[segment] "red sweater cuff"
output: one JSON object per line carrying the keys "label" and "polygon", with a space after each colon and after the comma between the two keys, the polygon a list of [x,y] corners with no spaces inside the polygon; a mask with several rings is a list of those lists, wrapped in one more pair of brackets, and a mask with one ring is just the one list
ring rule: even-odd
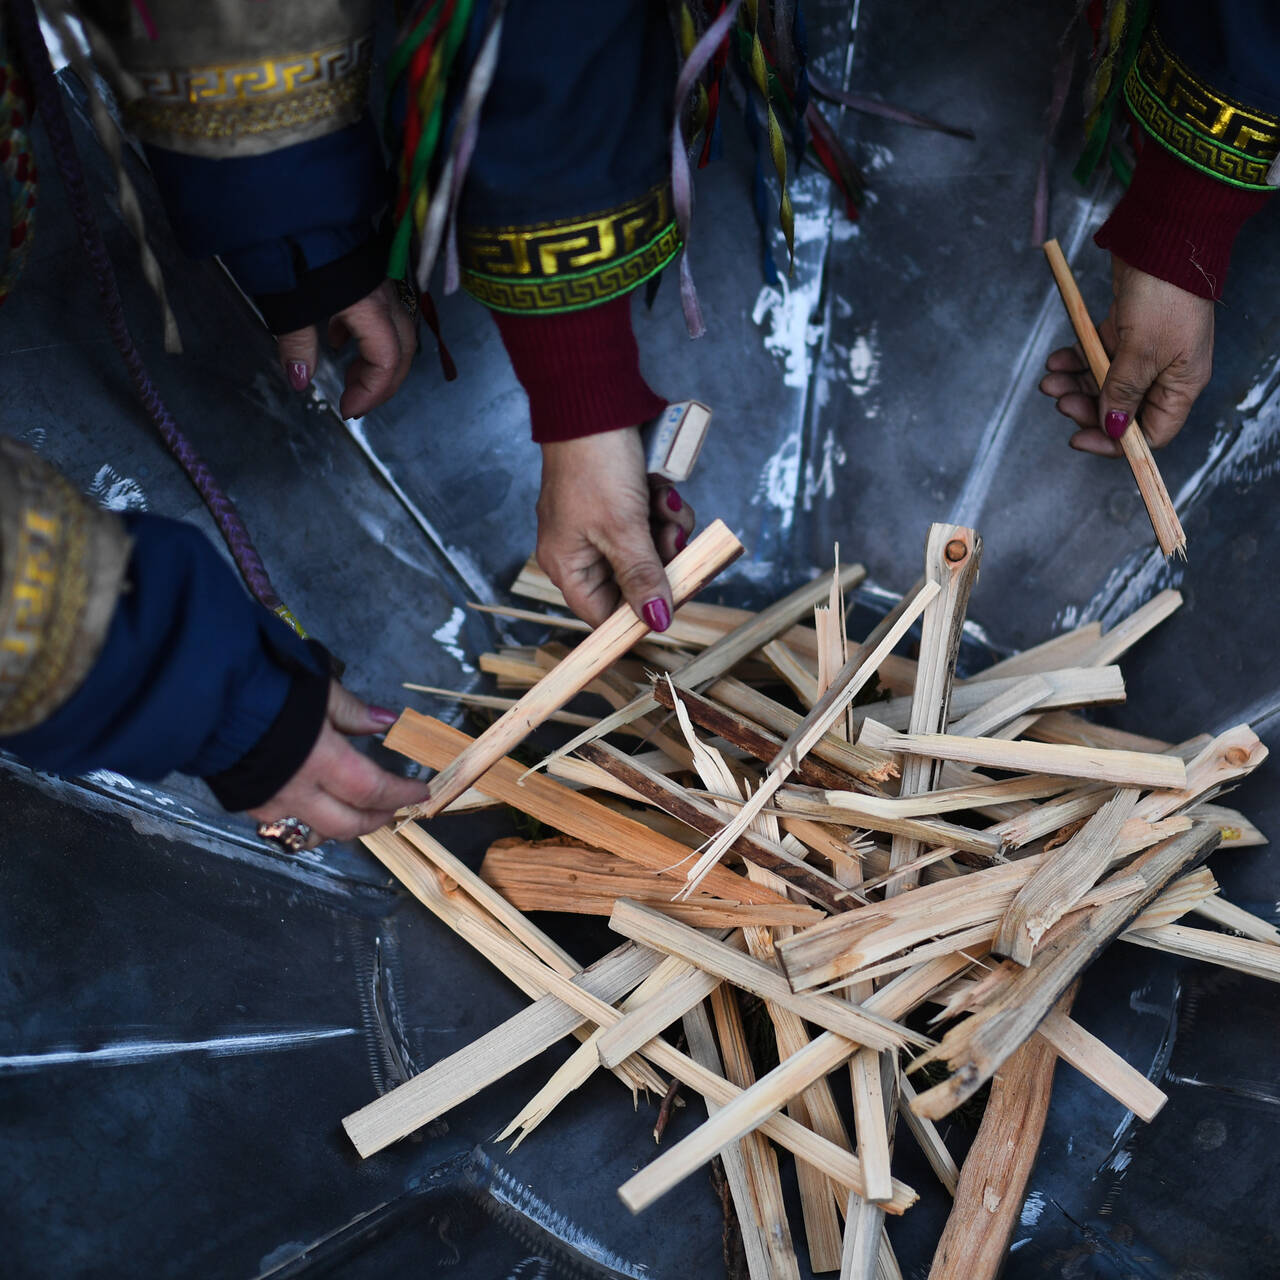
{"label": "red sweater cuff", "polygon": [[1220,299],[1234,242],[1244,222],[1266,204],[1268,193],[1245,190],[1217,180],[1188,165],[1152,140],[1143,146],[1128,189],[1095,237],[1095,243],[1130,265],[1203,298]]}
{"label": "red sweater cuff", "polygon": [[584,310],[560,314],[515,315],[494,311],[493,315],[516,374],[529,399],[533,440],[540,444],[562,441],[637,425],[661,414],[668,404],[647,385],[639,369],[639,354],[631,323],[631,298],[630,294]]}

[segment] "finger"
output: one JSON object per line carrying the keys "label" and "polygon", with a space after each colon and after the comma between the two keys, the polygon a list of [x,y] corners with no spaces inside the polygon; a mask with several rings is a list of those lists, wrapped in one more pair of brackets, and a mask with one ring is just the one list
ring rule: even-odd
{"label": "finger", "polygon": [[696,522],[696,515],[693,509],[683,498],[674,486],[666,483],[653,486],[651,493],[651,504],[650,519],[653,524],[671,523],[683,530],[686,538],[692,532]]}
{"label": "finger", "polygon": [[1081,428],[1096,429],[1098,418],[1096,397],[1075,393],[1069,393],[1058,397],[1056,406],[1059,412],[1073,421]]}
{"label": "finger", "polygon": [[1071,436],[1068,443],[1072,448],[1082,452],[1110,458],[1123,458],[1123,450],[1119,443],[1109,437],[1095,426],[1089,425]]}
{"label": "finger", "polygon": [[383,769],[358,752],[345,741],[339,740],[331,762],[320,778],[320,784],[329,795],[353,808],[366,811],[391,811],[425,800],[429,794],[425,783],[399,777]]}
{"label": "finger", "polygon": [[637,615],[654,631],[663,632],[669,627],[674,608],[670,587],[647,521],[628,522],[612,530],[602,548],[613,570],[614,578],[623,597]]}
{"label": "finger", "polygon": [[391,822],[395,816],[393,810],[363,810],[349,804],[328,792],[321,790],[297,816],[313,828],[314,835],[305,847],[310,848],[325,840],[353,840]]}
{"label": "finger", "polygon": [[383,732],[396,721],[396,714],[388,709],[366,704],[336,681],[331,681],[327,709],[328,720],[343,734],[353,736]]}
{"label": "finger", "polygon": [[1049,354],[1046,360],[1046,369],[1052,372],[1081,373],[1089,373],[1089,366],[1078,344],[1072,346],[1058,349]]}
{"label": "finger", "polygon": [[306,390],[317,366],[318,354],[318,334],[314,325],[303,328],[282,334],[277,337],[277,349],[278,357],[290,387],[296,391]]}
{"label": "finger", "polygon": [[554,548],[540,546],[536,554],[539,565],[560,590],[573,613],[594,627],[599,625],[613,613],[621,599],[621,594],[613,577],[609,562],[596,548],[590,548],[587,557],[575,558],[574,564],[558,555]]}
{"label": "finger", "polygon": [[1100,391],[1096,425],[1115,441],[1121,438],[1139,409],[1158,373],[1148,353],[1133,342],[1121,341]]}
{"label": "finger", "polygon": [[1140,427],[1152,448],[1160,448],[1169,443],[1183,427],[1199,394],[1208,380],[1180,378],[1167,369],[1147,391],[1140,412]]}

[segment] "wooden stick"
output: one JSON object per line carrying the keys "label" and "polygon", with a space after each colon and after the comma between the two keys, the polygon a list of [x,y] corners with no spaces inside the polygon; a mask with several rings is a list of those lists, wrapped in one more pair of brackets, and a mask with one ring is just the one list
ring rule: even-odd
{"label": "wooden stick", "polygon": [[1026,966],[1045,933],[1087,893],[1110,865],[1123,825],[1133,813],[1140,795],[1136,789],[1124,788],[1102,806],[1066,844],[1048,854],[1011,901],[1000,922],[992,950]]}
{"label": "wooden stick", "polygon": [[[512,708],[518,700],[492,695],[472,693],[402,681],[402,687],[413,691],[427,693],[471,707],[504,711]],[[550,722],[579,726],[594,724],[598,718],[571,712],[557,711],[545,718]]]}
{"label": "wooden stick", "polygon": [[[492,725],[468,748],[430,782],[430,797],[412,808],[409,816],[435,816],[552,713],[559,709],[649,632],[649,627],[624,603],[561,663]],[[742,545],[721,521],[716,520],[671,561],[667,571],[676,605],[693,596],[742,551]]]}
{"label": "wooden stick", "polygon": [[917,1095],[915,1089],[904,1074],[899,1074],[898,1085],[903,1099],[907,1104],[907,1109],[901,1113],[931,1167],[950,1195],[955,1197],[960,1171],[933,1122],[917,1115],[910,1108],[910,1104]]}
{"label": "wooden stick", "polygon": [[993,735],[1034,707],[1042,707],[1053,695],[1053,687],[1045,677],[1038,675],[1028,675],[968,714],[950,724],[947,730],[958,735],[976,737]]}
{"label": "wooden stick", "polygon": [[[937,523],[930,526],[925,549],[925,582],[938,585],[939,593],[923,614],[921,643],[909,722],[911,734],[942,734],[947,727],[954,670],[970,593],[978,575],[982,549],[981,538],[971,528]],[[936,760],[913,755],[903,762],[899,796],[913,796],[933,789],[938,782],[940,767]],[[922,852],[921,841],[909,835],[895,832],[891,843],[890,870],[910,865]],[[919,873],[908,872],[885,888],[889,897],[916,887]]]}
{"label": "wooden stick", "polygon": [[761,653],[785,683],[789,686],[806,709],[812,708],[819,696],[818,681],[814,671],[794,654],[782,640],[775,640],[762,647]]}
{"label": "wooden stick", "polygon": [[950,734],[897,734],[870,719],[864,722],[859,742],[879,749],[960,762],[1017,772],[1062,775],[1105,782],[1118,786],[1134,786],[1177,790],[1186,786],[1186,765],[1176,757],[1136,752],[1095,750],[1088,748],[982,738],[965,738]]}
{"label": "wooden stick", "polygon": [[[682,880],[681,866],[689,856],[688,848],[547,778],[532,776],[524,779],[525,769],[513,760],[499,760],[477,781],[480,789],[570,836],[678,881]],[[435,768],[455,757],[471,740],[464,733],[438,721],[407,709],[386,736],[385,745],[425,765]],[[705,884],[705,891],[727,900],[766,903],[783,901],[778,896],[725,869],[718,867]]]}
{"label": "wooden stick", "polygon": [[1217,845],[1217,831],[1199,824],[1189,832],[1158,845],[1131,864],[1125,874],[1141,874],[1148,887],[1141,893],[1079,913],[1061,922],[1046,939],[1027,968],[1015,971],[979,1011],[950,1030],[938,1048],[917,1061],[917,1065],[932,1057],[945,1058],[956,1074],[918,1096],[915,1105],[919,1113],[935,1120],[950,1112],[990,1079],[1012,1052],[1026,1039],[1087,964],[1126,927],[1129,922],[1181,872],[1204,857]]}
{"label": "wooden stick", "polygon": [[1101,624],[1095,620],[1067,632],[1052,637],[1034,646],[999,661],[971,678],[967,683],[982,683],[992,680],[1032,674],[1041,674],[1056,668],[1081,664],[1094,649],[1101,636]]}
{"label": "wooden stick", "polygon": [[[1132,470],[1162,553],[1167,557],[1177,553],[1186,558],[1186,537],[1146,439],[1135,416],[1121,438],[1120,444]],[[1071,322],[1097,384],[1101,389],[1108,374],[1110,362],[1067,262],[1056,239],[1050,239],[1043,247]]]}
{"label": "wooden stick", "polygon": [[884,627],[884,636],[868,655],[861,648],[850,659],[836,680],[779,750],[763,782],[735,818],[711,841],[700,859],[688,873],[688,883],[695,886],[761,811],[772,796],[794,770],[796,764],[827,733],[862,687],[874,674],[882,658],[891,652],[938,592],[937,583],[926,583],[914,597],[905,601],[889,616],[894,620]]}
{"label": "wooden stick", "polygon": [[1237,810],[1215,804],[1200,802],[1188,811],[1195,819],[1214,822],[1219,826],[1223,848],[1236,849],[1259,846],[1268,843],[1266,836],[1248,819]]}
{"label": "wooden stick", "polygon": [[[928,1280],[995,1280],[1004,1259],[1010,1236],[1016,1223],[1037,1153],[1048,1109],[1056,1060],[1055,1051],[1041,1037],[1036,1037],[1014,1053],[993,1084],[979,1132],[962,1167],[952,1209],[932,1263]],[[1071,1001],[1066,995],[1057,1007],[1064,1014]]]}
{"label": "wooden stick", "polygon": [[[750,1280],[772,1280],[772,1276],[789,1276],[797,1264],[788,1222],[783,1220],[781,1233],[774,1233],[753,1210],[759,1199],[755,1189],[766,1176],[768,1144],[761,1134],[753,1133],[734,1146],[725,1147],[721,1157],[731,1195],[738,1210],[739,1223]],[[718,1076],[724,1071],[704,1005],[698,1004],[685,1015],[684,1025],[691,1058],[702,1068]],[[709,1117],[719,1110],[719,1104],[707,1098],[706,1109]]]}
{"label": "wooden stick", "polygon": [[947,812],[975,809],[1012,800],[1031,800],[1052,797],[1067,789],[1073,780],[1063,777],[1051,777],[1038,774],[1012,778],[997,782],[985,782],[937,790],[911,797],[883,797],[854,794],[844,791],[829,791],[821,797],[830,806],[843,808],[852,813],[860,813],[889,818],[903,818],[933,816]]}
{"label": "wooden stick", "polygon": [[1271,942],[1264,942],[1176,924],[1165,924],[1154,928],[1128,930],[1122,936],[1125,941],[1189,958],[1216,964],[1273,982],[1280,982],[1280,947]]}
{"label": "wooden stick", "polygon": [[1195,906],[1194,911],[1222,928],[1255,940],[1280,946],[1280,930],[1268,922],[1215,895]]}
{"label": "wooden stick", "polygon": [[878,1049],[897,1048],[909,1041],[919,1043],[926,1038],[851,1003],[829,997],[796,995],[782,976],[766,964],[738,952],[668,918],[624,899],[619,901],[610,919],[610,927],[616,932],[681,959],[793,1012],[858,1044]]}

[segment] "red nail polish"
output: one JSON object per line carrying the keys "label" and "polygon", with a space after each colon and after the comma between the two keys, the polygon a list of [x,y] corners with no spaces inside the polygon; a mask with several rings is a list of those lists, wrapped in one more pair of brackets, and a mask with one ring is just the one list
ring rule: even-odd
{"label": "red nail polish", "polygon": [[1113,439],[1118,440],[1123,436],[1130,422],[1130,416],[1126,413],[1116,410],[1111,410],[1106,414],[1105,427],[1107,435]]}
{"label": "red nail polish", "polygon": [[642,610],[643,618],[651,629],[658,632],[665,632],[670,625],[671,617],[669,609],[665,601],[659,597],[644,603]]}
{"label": "red nail polish", "polygon": [[395,712],[382,707],[370,705],[368,711],[370,719],[381,726],[391,726],[399,718]]}
{"label": "red nail polish", "polygon": [[306,363],[301,361],[289,361],[288,366],[288,379],[293,390],[300,391],[305,390],[309,382],[309,371]]}
{"label": "red nail polish", "polygon": [[675,541],[676,550],[683,550],[687,542],[687,535],[683,528],[677,530]]}
{"label": "red nail polish", "polygon": [[676,490],[673,488],[668,490],[666,501],[668,507],[673,513],[677,513],[683,509],[683,502]]}

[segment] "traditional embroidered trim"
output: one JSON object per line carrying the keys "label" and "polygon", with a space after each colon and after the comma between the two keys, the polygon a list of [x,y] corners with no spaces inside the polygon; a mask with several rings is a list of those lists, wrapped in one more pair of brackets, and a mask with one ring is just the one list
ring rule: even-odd
{"label": "traditional embroidered trim", "polygon": [[188,138],[223,139],[292,129],[322,119],[362,110],[367,99],[372,53],[372,36],[364,35],[316,50],[253,63],[134,72],[143,94],[128,104],[129,122],[140,131],[161,131]]}
{"label": "traditional embroidered trim", "polygon": [[461,272],[462,287],[480,302],[495,310],[514,313],[553,313],[579,310],[604,303],[631,291],[660,271],[678,254],[682,243],[676,225],[672,221],[656,238],[628,257],[590,271],[545,278],[519,277],[497,278],[467,271]]}
{"label": "traditional embroidered trim", "polygon": [[1168,49],[1154,28],[1150,29],[1124,83],[1125,100],[1149,134],[1159,143],[1197,169],[1232,185],[1253,190],[1271,190],[1267,172],[1280,152],[1280,118],[1260,113],[1228,98],[1199,79]]}
{"label": "traditional embroidered trim", "polygon": [[127,557],[129,541],[117,518],[96,511],[54,470],[8,441],[0,443],[0,488],[5,494],[3,563],[0,567],[0,734],[15,733],[39,723],[74,692],[102,645]]}
{"label": "traditional embroidered trim", "polygon": [[670,188],[664,183],[626,204],[587,217],[540,224],[491,228],[468,227],[460,229],[459,248],[463,285],[474,297],[494,309],[513,312],[576,310],[598,304],[633,289],[667,264],[678,253],[681,241],[674,220]]}

